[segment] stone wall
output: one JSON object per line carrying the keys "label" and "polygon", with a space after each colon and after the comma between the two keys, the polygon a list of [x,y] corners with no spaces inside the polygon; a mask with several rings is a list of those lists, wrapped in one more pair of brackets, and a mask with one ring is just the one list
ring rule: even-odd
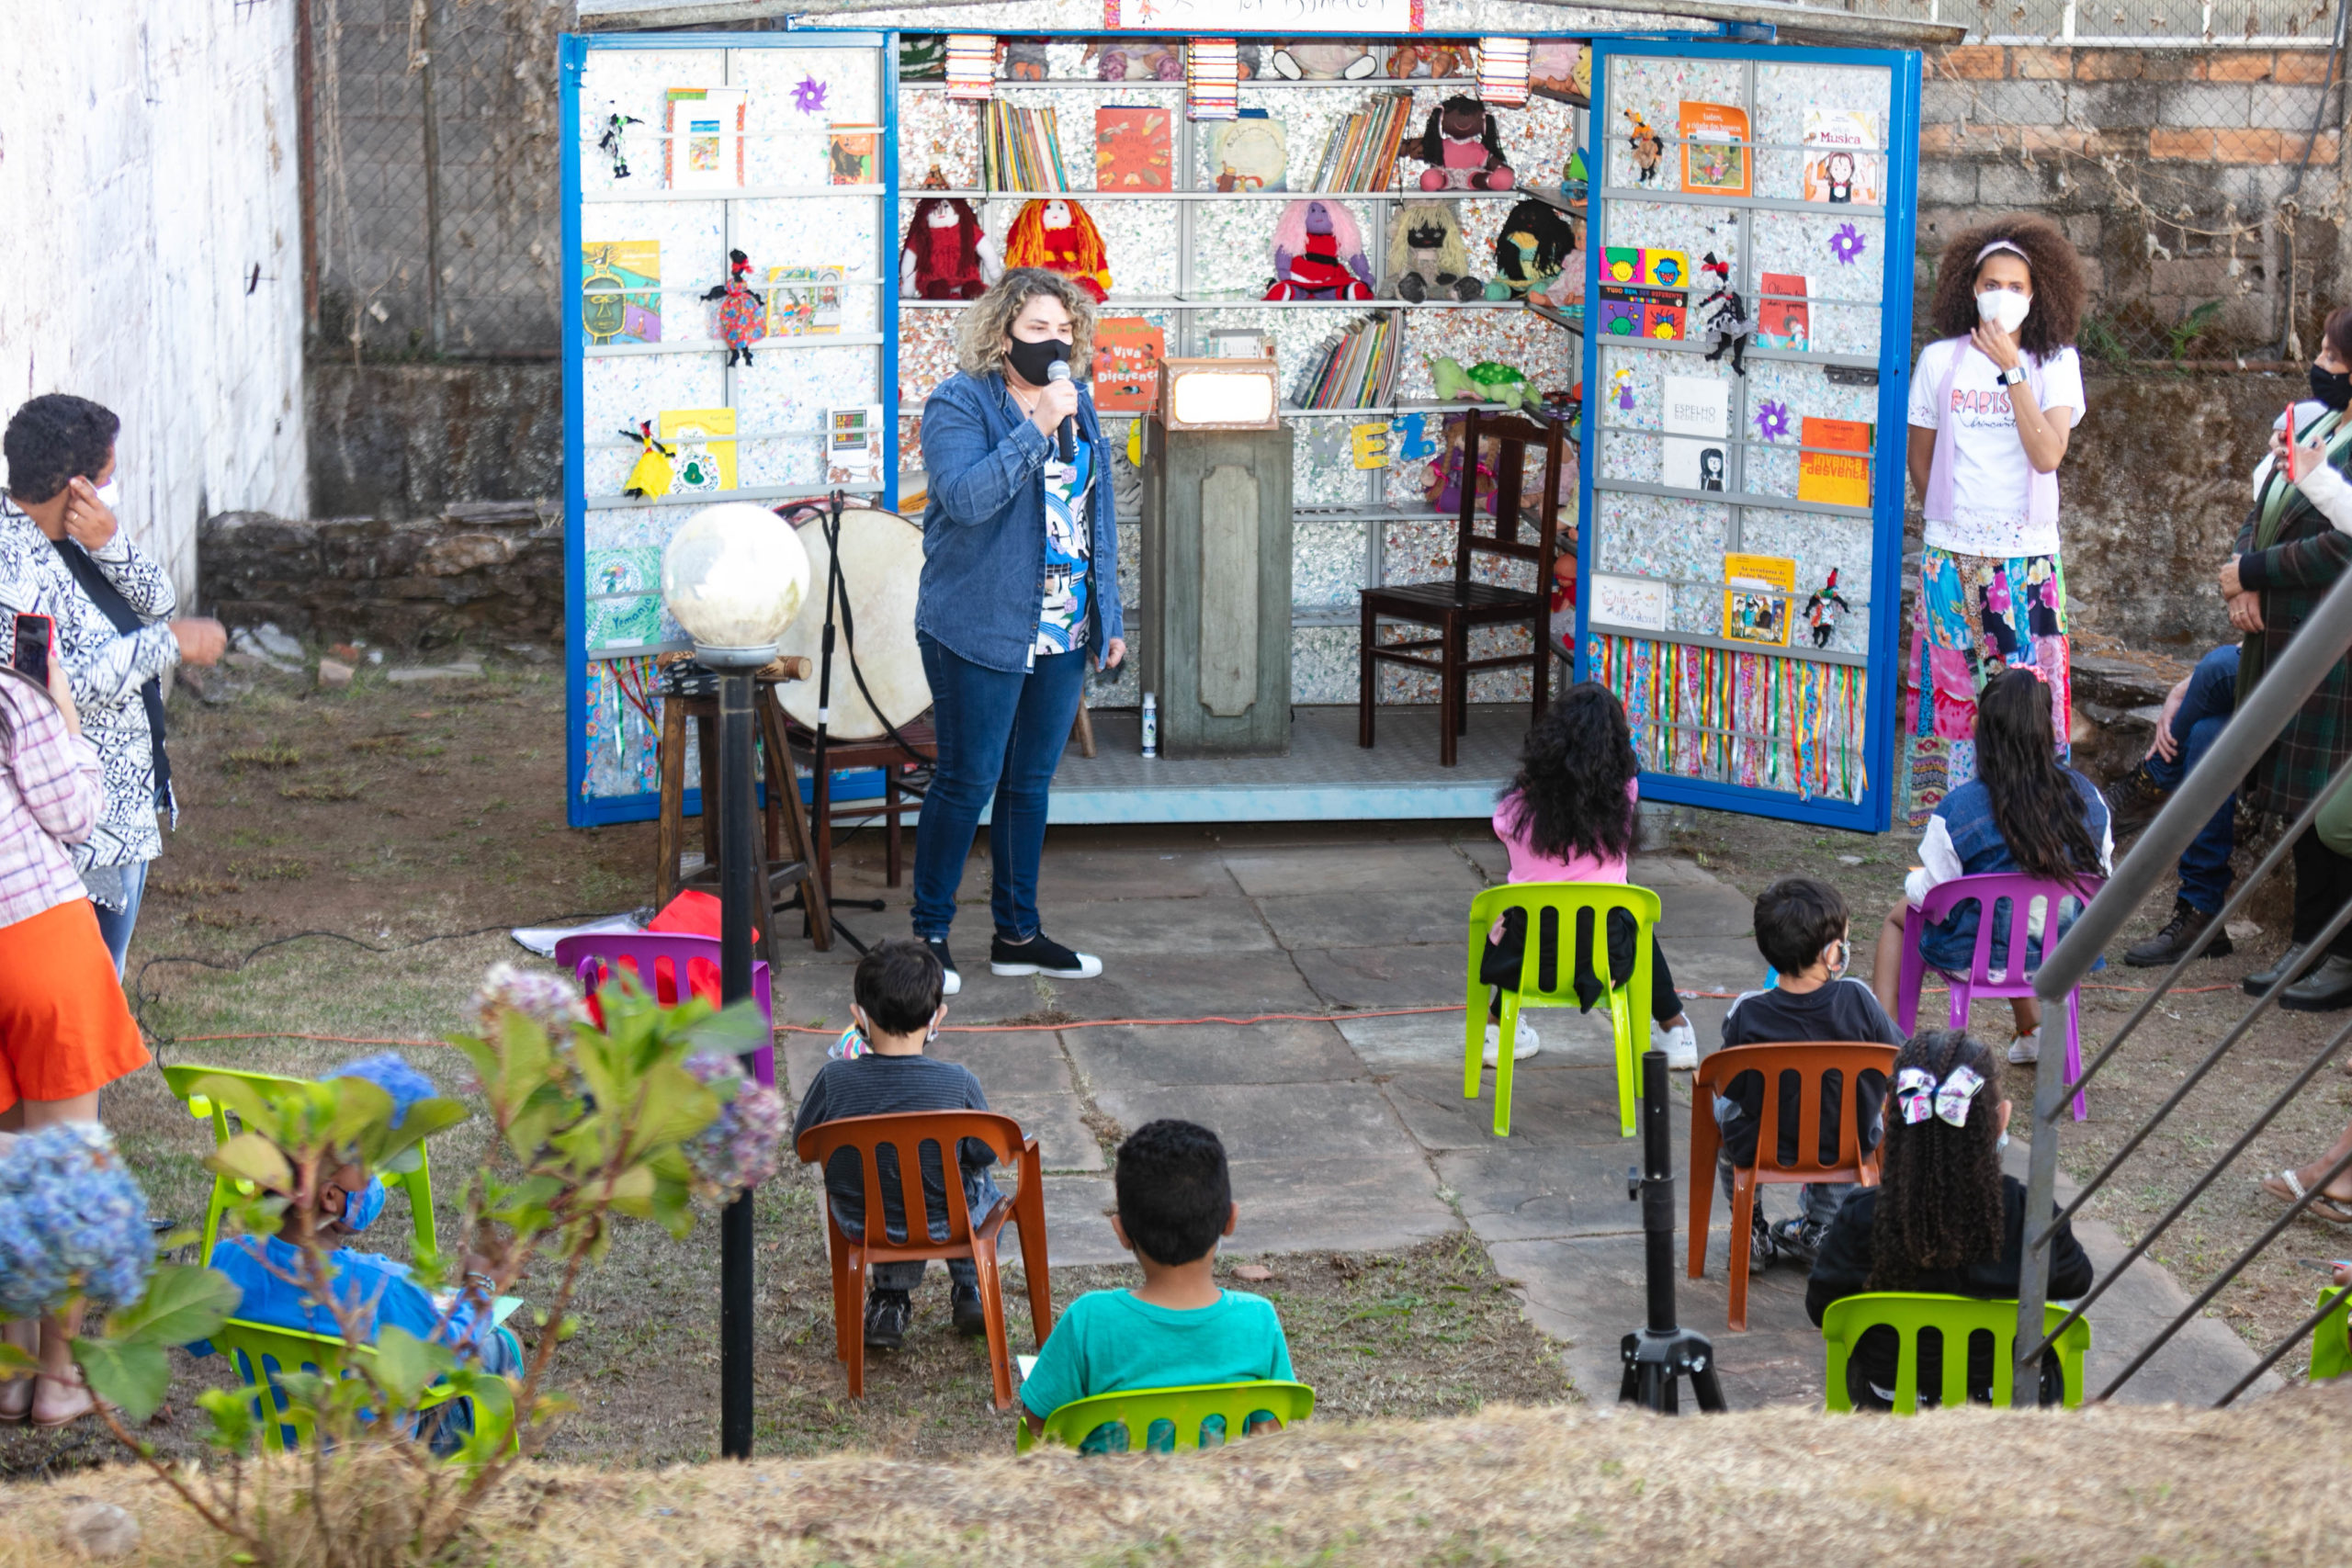
{"label": "stone wall", "polygon": [[300,522],[253,511],[209,518],[200,533],[201,595],[207,609],[234,627],[272,623],[288,631],[331,641],[358,638],[403,649],[458,643],[559,645],[563,634],[563,554],[560,507],[550,501],[457,503],[434,517],[397,522],[364,516]]}
{"label": "stone wall", "polygon": [[313,359],[307,378],[311,487],[310,511],[316,515],[428,516],[458,502],[522,500],[561,493],[562,412],[560,366],[554,360],[353,364],[344,357]]}

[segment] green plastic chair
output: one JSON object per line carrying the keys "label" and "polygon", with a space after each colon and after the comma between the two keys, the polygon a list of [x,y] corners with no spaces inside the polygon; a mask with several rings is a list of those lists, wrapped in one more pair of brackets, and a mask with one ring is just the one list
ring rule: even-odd
{"label": "green plastic chair", "polygon": [[[275,1454],[299,1450],[311,1443],[312,1424],[306,1414],[291,1406],[277,1379],[281,1371],[308,1371],[328,1379],[346,1376],[345,1359],[352,1353],[340,1337],[232,1318],[209,1337],[214,1348],[229,1356],[254,1403],[265,1452]],[[447,1385],[425,1389],[417,1404],[420,1411],[432,1409],[453,1396]],[[360,1357],[372,1356],[372,1349],[361,1348]]]}
{"label": "green plastic chair", "polygon": [[[1990,1331],[1994,1337],[1994,1404],[2007,1407],[2012,1397],[2018,1303],[1928,1292],[1867,1292],[1838,1300],[1825,1311],[1821,1331],[1825,1341],[1827,1408],[1834,1412],[1853,1410],[1846,1373],[1851,1354],[1865,1330],[1881,1325],[1894,1328],[1901,1337],[1894,1413],[1909,1416],[1917,1410],[1919,1330],[1931,1326],[1942,1332],[1942,1404],[1949,1407],[1967,1403],[1969,1345],[1977,1330]],[[2087,1318],[2076,1318],[2059,1337],[2055,1347],[2061,1367],[2064,1407],[2078,1408],[2083,1401],[2084,1360],[2092,1337]],[[2045,1306],[2045,1334],[2065,1316],[2066,1309],[2053,1303]]]}
{"label": "green plastic chair", "polygon": [[[1519,988],[1502,991],[1494,1130],[1496,1136],[1509,1136],[1514,1066],[1510,1048],[1520,1010],[1524,1005],[1578,1007],[1575,992],[1577,914],[1593,910],[1592,970],[1605,986],[1614,1035],[1622,1136],[1634,1137],[1641,1047],[1645,1042],[1654,931],[1660,916],[1660,899],[1653,890],[1621,883],[1518,883],[1489,887],[1473,898],[1468,921],[1468,953],[1465,991],[1465,1100],[1479,1099],[1487,996],[1478,976],[1487,933],[1507,909],[1526,911],[1528,931]],[[1622,979],[1611,975],[1606,928],[1609,910],[1629,912],[1637,926],[1633,973]],[[1556,912],[1554,986],[1543,985],[1544,913]]]}
{"label": "green plastic chair", "polygon": [[[211,1120],[218,1146],[233,1135],[227,1109],[193,1090],[196,1084],[208,1077],[223,1077],[263,1089],[301,1085],[306,1080],[287,1076],[191,1064],[166,1066],[164,1070],[168,1087],[196,1118]],[[411,1209],[415,1262],[421,1268],[438,1257],[429,1164],[424,1146],[418,1145],[419,1167],[411,1172],[380,1174],[387,1187],[399,1189],[406,1192]],[[220,1217],[236,1198],[254,1196],[253,1183],[217,1173],[206,1215],[199,1257],[208,1263],[219,1236]]]}
{"label": "green plastic chair", "polygon": [[[1316,1401],[1312,1388],[1300,1382],[1269,1380],[1112,1393],[1082,1399],[1058,1407],[1046,1418],[1043,1432],[1034,1436],[1025,1418],[1017,1424],[1016,1451],[1027,1454],[1039,1441],[1053,1440],[1076,1449],[1098,1427],[1107,1424],[1122,1427],[1128,1435],[1132,1452],[1149,1447],[1155,1425],[1165,1419],[1171,1428],[1170,1450],[1200,1449],[1202,1426],[1212,1416],[1223,1417],[1227,1438],[1244,1433],[1250,1415],[1269,1412],[1286,1427],[1310,1417]],[[1144,1444],[1133,1441],[1139,1430],[1146,1437]]]}
{"label": "green plastic chair", "polygon": [[2333,1299],[2333,1308],[2315,1327],[2309,1375],[2312,1382],[2338,1377],[2352,1370],[2352,1319],[2347,1318],[2347,1303],[2352,1302],[2352,1287],[2341,1288],[2331,1286],[2321,1289],[2316,1305],[2325,1305]]}

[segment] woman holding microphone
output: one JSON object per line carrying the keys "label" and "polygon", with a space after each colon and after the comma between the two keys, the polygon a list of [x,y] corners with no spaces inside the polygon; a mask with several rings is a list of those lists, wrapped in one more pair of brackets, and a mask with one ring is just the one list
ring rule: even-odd
{"label": "woman holding microphone", "polygon": [[926,400],[920,435],[930,487],[916,626],[934,708],[938,764],[918,823],[912,930],[941,962],[949,996],[961,987],[947,939],[978,817],[990,799],[991,968],[996,975],[1083,978],[1101,974],[1102,961],[1046,938],[1035,904],[1051,781],[1081,700],[1086,664],[1114,668],[1125,658],[1110,451],[1081,379],[1091,362],[1095,306],[1071,281],[1044,269],[1012,268],[963,314],[957,329],[958,369]]}

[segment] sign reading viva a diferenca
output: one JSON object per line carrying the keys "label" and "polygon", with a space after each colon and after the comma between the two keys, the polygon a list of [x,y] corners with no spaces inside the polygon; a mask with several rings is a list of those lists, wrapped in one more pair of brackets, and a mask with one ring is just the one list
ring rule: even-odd
{"label": "sign reading viva a diferenca", "polygon": [[1104,23],[1107,29],[1182,33],[1207,36],[1255,33],[1296,34],[1319,33],[1360,34],[1407,33],[1421,30],[1420,0],[1104,0]]}

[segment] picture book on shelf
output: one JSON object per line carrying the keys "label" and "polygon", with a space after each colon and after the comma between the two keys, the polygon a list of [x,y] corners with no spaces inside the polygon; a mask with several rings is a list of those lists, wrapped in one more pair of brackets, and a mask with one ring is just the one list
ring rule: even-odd
{"label": "picture book on shelf", "polygon": [[839,186],[874,185],[880,182],[877,161],[881,132],[879,126],[862,123],[835,123],[829,125],[828,150],[829,184]]}
{"label": "picture book on shelf", "polygon": [[1104,106],[1095,109],[1095,188],[1099,191],[1168,192],[1171,187],[1172,157],[1171,112],[1167,107]]}
{"label": "picture book on shelf", "polygon": [[1685,335],[1687,312],[1687,297],[1679,292],[1645,291],[1642,322],[1642,335],[1652,339],[1679,342]]}
{"label": "picture book on shelf", "polygon": [[1148,412],[1156,400],[1159,361],[1165,357],[1164,331],[1140,317],[1108,317],[1099,320],[1094,336],[1095,362],[1092,383],[1094,405],[1101,412]]}
{"label": "picture book on shelf", "polygon": [[1734,553],[1723,557],[1726,589],[1724,596],[1722,636],[1728,640],[1786,647],[1790,635],[1790,597],[1795,586],[1795,561],[1789,558]]}
{"label": "picture book on shelf", "polygon": [[834,407],[826,410],[825,455],[827,484],[866,484],[879,481],[882,459],[882,411],[879,403]]}
{"label": "picture book on shelf", "polygon": [[1618,247],[1605,247],[1600,272],[1604,282],[1629,286],[1669,289],[1686,289],[1691,277],[1687,252],[1679,250]]}
{"label": "picture book on shelf", "polygon": [[1871,477],[1870,463],[1875,428],[1868,423],[1806,416],[1801,421],[1798,500],[1864,508],[1871,506]]}
{"label": "picture book on shelf", "polygon": [[661,342],[660,243],[653,240],[585,242],[582,246],[582,312],[583,329],[591,344]]}
{"label": "picture book on shelf", "polygon": [[1679,489],[1724,491],[1728,470],[1729,382],[1718,378],[1668,375],[1664,378],[1660,422],[1663,437],[1662,483]]}
{"label": "picture book on shelf", "polygon": [[1878,156],[1877,116],[1871,111],[1815,106],[1806,107],[1804,123],[1803,198],[1815,203],[1878,205],[1882,200],[1883,163]]}
{"label": "picture book on shelf", "polygon": [[1597,330],[1602,336],[1636,337],[1643,335],[1643,314],[1648,290],[1604,283],[1599,288],[1598,310],[1595,320]]}
{"label": "picture book on shelf", "polygon": [[665,93],[664,175],[667,187],[675,189],[743,186],[749,89],[742,88],[673,87]]}
{"label": "picture book on shelf", "polygon": [[1661,632],[1667,630],[1673,602],[1673,585],[1660,581],[1597,573],[1586,581],[1589,600],[1589,619],[1593,625]]}
{"label": "picture book on shelf", "polygon": [[1679,130],[1683,143],[1682,188],[1685,192],[1743,197],[1750,195],[1749,122],[1747,111],[1735,106],[1686,102],[1679,105]]}
{"label": "picture book on shelf", "polygon": [[773,266],[767,272],[768,334],[774,336],[838,334],[842,329],[844,268],[841,265]]}
{"label": "picture book on shelf", "polygon": [[670,493],[714,493],[737,489],[737,413],[732,408],[662,411],[658,416],[657,433],[663,442],[676,446]]}
{"label": "picture book on shelf", "polygon": [[1235,119],[1219,124],[1211,134],[1209,145],[1214,187],[1221,192],[1279,191],[1287,189],[1287,131],[1283,122],[1271,118],[1265,109],[1241,109]]}
{"label": "picture book on shelf", "polygon": [[1760,274],[1759,298],[1756,308],[1757,341],[1759,346],[1802,352],[1810,350],[1809,310],[1810,278],[1805,275],[1767,272]]}

